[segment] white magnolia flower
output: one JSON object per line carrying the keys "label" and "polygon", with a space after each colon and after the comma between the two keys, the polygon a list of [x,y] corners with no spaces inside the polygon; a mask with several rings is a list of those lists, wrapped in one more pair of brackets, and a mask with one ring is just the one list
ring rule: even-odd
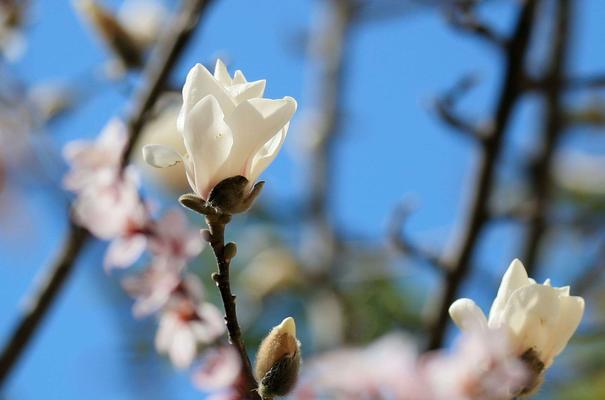
{"label": "white magnolia flower", "polygon": [[240,175],[245,177],[251,185],[275,158],[285,139],[290,121],[297,107],[296,101],[290,97],[275,100],[263,98],[265,80],[248,82],[240,70],[231,77],[222,61],[218,59],[213,76],[202,64],[195,65],[188,74],[183,90],[183,104],[177,122],[177,126],[183,136],[186,154],[180,154],[172,149],[161,145],[148,145],[143,148],[144,159],[151,165],[157,167],[167,167],[182,161],[184,163],[189,184],[200,197],[207,201],[213,187],[224,179]]}
{"label": "white magnolia flower", "polygon": [[554,357],[561,353],[581,321],[584,309],[584,301],[581,297],[569,295],[569,286],[557,288],[552,287],[549,279],[542,285],[529,278],[521,261],[515,259],[510,265],[503,278],[487,319],[479,307],[471,299],[459,299],[450,306],[449,313],[453,320],[462,330],[467,331],[475,328],[492,329],[504,328],[508,331],[513,349],[518,356],[530,350],[534,352],[547,369],[552,364]]}

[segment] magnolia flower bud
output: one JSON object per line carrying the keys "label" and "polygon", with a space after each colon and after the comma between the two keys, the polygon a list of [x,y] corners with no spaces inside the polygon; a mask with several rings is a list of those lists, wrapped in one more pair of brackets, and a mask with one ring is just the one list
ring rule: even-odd
{"label": "magnolia flower bud", "polygon": [[142,63],[142,52],[136,41],[118,19],[108,10],[93,0],[74,0],[73,3],[76,8],[89,22],[124,65],[129,68],[138,68]]}
{"label": "magnolia flower bud", "polygon": [[571,296],[569,286],[557,288],[552,287],[548,278],[542,286],[529,278],[521,261],[513,260],[503,277],[499,290],[487,318],[476,304],[471,299],[459,299],[451,305],[449,312],[452,319],[462,330],[467,331],[475,329],[503,329],[507,332],[514,354],[526,364],[531,375],[530,380],[520,394],[524,394],[534,391],[540,386],[543,373],[552,363],[557,355],[562,352],[581,321],[584,309],[584,301],[581,297]]}
{"label": "magnolia flower bud", "polygon": [[290,121],[297,107],[296,101],[290,97],[279,99],[267,99],[263,97],[265,80],[248,82],[241,71],[236,71],[232,78],[223,62],[218,60],[213,75],[199,63],[189,71],[183,90],[183,104],[176,124],[183,137],[185,154],[162,145],[148,145],[143,148],[144,159],[151,165],[158,168],[169,167],[182,161],[190,185],[198,198],[196,211],[205,213],[209,211],[206,206],[217,208],[217,213],[233,214],[247,210],[259,193],[262,183],[256,183],[257,178],[269,165],[277,155],[285,139]]}
{"label": "magnolia flower bud", "polygon": [[268,335],[262,342],[257,353],[255,371],[259,384],[258,392],[262,399],[271,399],[275,396],[282,396],[287,394],[292,390],[296,383],[301,362],[300,351],[300,343],[296,337],[296,328],[294,318],[288,317],[281,322],[278,326],[274,327]]}

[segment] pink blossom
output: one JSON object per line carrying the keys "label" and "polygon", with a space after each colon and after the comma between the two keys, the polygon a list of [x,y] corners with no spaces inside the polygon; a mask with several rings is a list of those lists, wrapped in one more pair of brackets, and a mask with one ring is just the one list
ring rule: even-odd
{"label": "pink blossom", "polygon": [[188,261],[198,255],[203,250],[203,242],[198,230],[193,229],[189,229],[186,216],[180,209],[171,209],[153,226],[153,234],[150,239],[149,244],[149,248],[157,262],[162,262],[168,264],[170,269],[170,264],[179,265],[184,265]]}
{"label": "pink blossom", "polygon": [[416,352],[413,345],[401,335],[391,334],[380,339],[365,348],[354,348],[335,351],[318,357],[306,364],[300,385],[293,396],[298,399],[306,399],[317,398],[317,393],[328,393],[336,398],[351,399],[391,398],[419,400],[429,398],[423,395],[423,388],[416,376]]}
{"label": "pink blossom", "polygon": [[136,172],[128,167],[120,177],[115,170],[108,169],[102,170],[94,174],[94,181],[90,181],[79,193],[74,203],[74,214],[77,222],[88,229],[96,236],[102,239],[112,239],[144,230],[148,220],[147,212],[140,200],[138,192],[138,178]]}
{"label": "pink blossom", "polygon": [[241,373],[241,360],[236,350],[230,345],[214,349],[209,351],[202,360],[201,365],[193,374],[192,379],[196,387],[205,392],[211,393],[211,398],[216,400],[221,399],[234,399],[237,394],[235,388]]}
{"label": "pink blossom", "polygon": [[138,319],[149,315],[159,310],[169,301],[170,297],[181,282],[181,277],[179,271],[171,270],[164,268],[158,268],[153,264],[141,273],[137,275],[126,277],[122,282],[123,287],[131,296],[135,297],[135,302],[133,306],[133,313]]}
{"label": "pink blossom", "polygon": [[490,399],[495,400],[509,400],[516,390],[524,384],[527,377],[526,370],[522,362],[514,356],[511,350],[508,338],[504,331],[476,329],[462,336],[452,353],[438,352],[427,355],[421,362],[421,368],[425,379],[433,390],[435,399],[470,400]]}
{"label": "pink blossom", "polygon": [[294,395],[297,400],[311,400],[325,395],[339,399],[459,400],[510,399],[515,391],[525,383],[526,375],[524,365],[511,354],[506,335],[494,331],[479,330],[464,335],[453,351],[437,351],[418,358],[413,346],[407,339],[395,334],[387,335],[366,347],[335,351],[319,356],[307,363],[301,382]]}
{"label": "pink blossom", "polygon": [[221,312],[212,303],[203,303],[197,306],[189,299],[182,296],[173,296],[162,312],[155,340],[156,349],[160,353],[167,354],[173,364],[178,368],[184,368],[189,367],[198,353],[198,345],[210,344],[226,331]]}
{"label": "pink blossom", "polygon": [[192,274],[187,274],[183,277],[179,268],[166,269],[164,264],[157,265],[153,264],[138,275],[126,277],[122,282],[123,287],[129,294],[135,298],[135,303],[133,307],[133,314],[138,318],[142,318],[158,311],[168,303],[174,295],[176,298],[175,302],[182,301],[186,298],[195,303],[202,303],[203,295],[203,288],[197,276]]}
{"label": "pink blossom", "polygon": [[125,127],[122,121],[118,119],[112,119],[106,126],[95,141],[85,140],[79,140],[73,141],[65,145],[63,153],[71,168],[64,178],[64,187],[69,190],[74,192],[78,192],[96,181],[98,173],[106,169],[115,170],[119,165],[121,156],[127,141]]}
{"label": "pink blossom", "polygon": [[64,149],[64,155],[71,168],[64,178],[64,187],[78,194],[74,204],[74,215],[77,222],[88,229],[96,236],[102,239],[112,239],[122,236],[122,240],[114,244],[108,255],[106,266],[114,265],[123,266],[139,256],[144,247],[142,238],[134,235],[147,226],[147,213],[140,200],[138,192],[139,182],[137,173],[130,167],[120,173],[120,160],[127,141],[124,124],[119,119],[113,119],[107,125],[96,140],[79,140],[68,143]]}

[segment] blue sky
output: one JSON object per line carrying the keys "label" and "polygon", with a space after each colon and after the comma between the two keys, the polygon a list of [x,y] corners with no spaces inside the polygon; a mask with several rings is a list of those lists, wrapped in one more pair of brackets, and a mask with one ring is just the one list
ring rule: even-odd
{"label": "blue sky", "polygon": [[[475,156],[473,144],[443,127],[430,111],[430,100],[468,72],[480,73],[481,83],[462,104],[462,109],[479,118],[488,114],[500,74],[496,52],[473,39],[453,33],[438,13],[420,10],[405,16],[361,24],[351,33],[344,94],[342,135],[337,146],[335,184],[330,198],[334,221],[346,230],[377,242],[384,239],[388,217],[404,195],[413,195],[419,207],[409,223],[409,232],[428,245],[446,245],[453,228],[463,213]],[[130,399],[144,397],[148,399],[199,399],[199,395],[187,382],[187,374],[173,373],[168,363],[132,342],[145,325],[131,320],[127,299],[120,293],[115,281],[107,278],[99,267],[103,246],[91,246],[27,354],[15,372],[6,399]],[[306,112],[314,106],[311,66],[302,47],[293,46],[305,34],[321,2],[302,0],[217,0],[175,74],[175,80],[183,79],[190,65],[226,54],[234,68],[241,68],[250,79],[268,78],[267,97],[294,96],[299,102],[299,118],[294,123],[286,149],[263,176],[268,182],[264,196],[295,200],[306,192],[306,165],[297,144],[305,133],[297,128]],[[28,51],[13,72],[28,83],[69,80],[79,75],[84,83],[94,67],[108,58],[106,52],[79,20],[68,1],[41,0],[36,6],[30,31]],[[41,188],[28,188],[33,195],[23,206],[37,229],[16,235],[0,227],[0,337],[5,334],[16,316],[16,308],[40,267],[52,259],[64,228],[62,198]],[[573,70],[581,72],[605,71],[605,52],[595,46],[595,39],[605,35],[605,3],[601,0],[578,0],[579,7]],[[92,98],[72,117],[57,124],[49,134],[61,143],[72,138],[95,135],[110,117],[123,111],[126,100],[118,88],[109,88]],[[478,257],[497,276],[506,267],[518,244],[519,230],[509,225],[490,229]],[[515,119],[504,160],[512,160],[527,151],[533,142],[535,100],[526,100]],[[486,7],[486,18],[505,29],[510,21],[512,6],[505,0]],[[137,357],[137,363],[154,367],[126,369],[123,357]]]}

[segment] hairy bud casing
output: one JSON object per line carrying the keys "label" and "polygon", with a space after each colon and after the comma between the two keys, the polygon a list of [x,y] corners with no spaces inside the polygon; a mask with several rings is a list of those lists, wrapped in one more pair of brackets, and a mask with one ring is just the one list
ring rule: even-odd
{"label": "hairy bud casing", "polygon": [[259,348],[256,359],[255,373],[259,383],[259,395],[264,399],[271,399],[277,396],[282,396],[287,394],[292,390],[295,385],[297,380],[301,362],[300,349],[300,343],[296,337],[296,329],[294,319],[290,317],[283,320],[281,324],[273,328],[266,338],[263,340]]}
{"label": "hairy bud casing", "polygon": [[182,205],[199,213],[207,216],[216,215],[231,215],[247,211],[252,205],[259,194],[264,185],[263,181],[257,182],[250,191],[249,186],[249,181],[244,177],[239,175],[225,179],[220,182],[211,190],[208,201],[193,193],[182,195],[179,199]]}

